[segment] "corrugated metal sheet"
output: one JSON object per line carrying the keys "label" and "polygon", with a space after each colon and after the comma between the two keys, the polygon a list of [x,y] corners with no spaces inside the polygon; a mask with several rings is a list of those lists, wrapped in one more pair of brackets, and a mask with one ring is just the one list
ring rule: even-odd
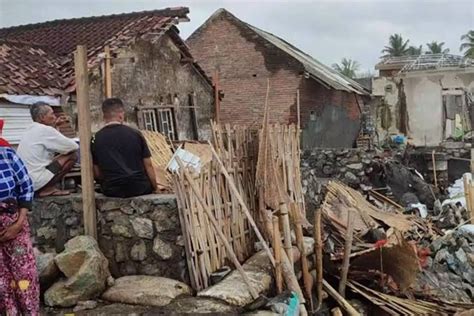
{"label": "corrugated metal sheet", "polygon": [[5,103],[0,101],[0,118],[4,119],[5,123],[3,131],[3,137],[13,145],[18,145],[19,142],[24,132],[29,125],[33,123],[29,111],[29,107],[24,105],[11,104]]}
{"label": "corrugated metal sheet", "polygon": [[327,85],[337,90],[341,90],[356,93],[360,95],[367,95],[370,93],[362,86],[353,80],[342,75],[336,71],[318,61],[282,39],[268,32],[262,30],[249,24],[246,25],[259,35],[271,43],[296,59],[302,63],[307,73],[316,80],[318,80]]}

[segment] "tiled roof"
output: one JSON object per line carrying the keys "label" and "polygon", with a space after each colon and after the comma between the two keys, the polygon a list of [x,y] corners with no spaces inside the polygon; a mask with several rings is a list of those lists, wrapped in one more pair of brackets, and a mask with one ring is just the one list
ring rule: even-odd
{"label": "tiled roof", "polygon": [[55,55],[44,48],[26,43],[0,40],[0,93],[16,95],[26,94],[39,95],[55,95],[60,94],[64,86],[64,82],[61,71],[61,58]]}
{"label": "tiled roof", "polygon": [[[75,89],[74,84],[73,53],[77,45],[86,45],[88,50],[88,64],[89,68],[96,66],[100,61],[99,53],[103,52],[105,46],[109,45],[112,53],[117,48],[128,46],[138,38],[155,40],[172,28],[180,21],[189,20],[187,16],[189,9],[185,7],[179,7],[160,10],[147,11],[105,16],[58,20],[41,23],[18,26],[0,29],[0,40],[19,41],[31,43],[39,43],[62,58],[61,63],[61,71],[65,81],[65,90],[71,91]],[[28,94],[38,94],[33,90],[24,92]]]}

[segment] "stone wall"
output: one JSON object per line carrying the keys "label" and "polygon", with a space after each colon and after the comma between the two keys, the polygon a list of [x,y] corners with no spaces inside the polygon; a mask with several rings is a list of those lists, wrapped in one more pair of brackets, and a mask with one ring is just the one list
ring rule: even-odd
{"label": "stone wall", "polygon": [[[176,201],[174,195],[150,195],[127,199],[109,198],[98,194],[96,198],[97,212],[98,240],[101,249],[109,261],[110,270],[114,277],[139,274],[162,276],[179,280],[187,281],[187,271],[184,247],[181,232]],[[59,252],[63,250],[65,242],[71,238],[83,233],[82,203],[80,195],[76,194],[65,197],[54,197],[36,199],[29,218],[32,229],[33,241],[36,247],[45,252]]]}
{"label": "stone wall", "polygon": [[323,185],[331,179],[337,179],[346,183],[353,187],[357,188],[362,184],[370,185],[370,181],[369,176],[372,172],[372,161],[376,155],[374,152],[366,151],[362,149],[339,149],[317,148],[303,151],[301,155],[301,172],[303,189],[307,209],[307,213],[310,217],[314,208],[319,206],[323,197]]}

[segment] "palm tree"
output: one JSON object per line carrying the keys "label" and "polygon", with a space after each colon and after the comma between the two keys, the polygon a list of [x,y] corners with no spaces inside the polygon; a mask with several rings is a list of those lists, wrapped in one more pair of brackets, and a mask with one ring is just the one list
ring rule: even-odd
{"label": "palm tree", "polygon": [[441,42],[439,43],[435,41],[433,41],[431,42],[426,44],[426,45],[428,49],[427,54],[445,54],[449,53],[449,49],[443,49],[445,42]]}
{"label": "palm tree", "polygon": [[409,40],[404,40],[400,34],[392,34],[389,38],[389,45],[384,47],[383,51],[381,52],[386,54],[381,57],[387,57],[402,56],[407,55],[408,50],[408,46]]}
{"label": "palm tree", "polygon": [[461,36],[461,41],[463,41],[463,42],[460,47],[460,51],[465,51],[463,56],[467,57],[474,58],[474,30],[470,30],[465,34]]}
{"label": "palm tree", "polygon": [[360,64],[356,61],[351,59],[343,58],[340,65],[338,64],[334,64],[333,63],[332,68],[342,74],[352,79],[356,77],[356,73],[359,69],[360,68]]}
{"label": "palm tree", "polygon": [[405,55],[416,56],[421,55],[422,53],[422,45],[418,46],[420,47],[412,46],[408,47],[407,51]]}

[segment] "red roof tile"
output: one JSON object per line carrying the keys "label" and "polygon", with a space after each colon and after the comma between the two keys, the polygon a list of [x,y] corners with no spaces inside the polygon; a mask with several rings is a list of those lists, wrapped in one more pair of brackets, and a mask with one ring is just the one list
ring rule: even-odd
{"label": "red roof tile", "polygon": [[43,48],[35,47],[28,43],[0,40],[0,93],[14,94],[50,95],[49,91],[55,94],[60,94],[65,84],[60,67],[61,63],[61,58]]}
{"label": "red roof tile", "polygon": [[[159,10],[147,11],[105,16],[58,20],[41,23],[18,26],[0,29],[0,40],[7,41],[20,41],[32,44],[27,53],[4,48],[5,52],[0,51],[0,74],[4,68],[8,71],[6,76],[8,83],[0,84],[0,90],[6,86],[13,94],[45,94],[45,90],[34,88],[35,83],[27,80],[33,79],[41,85],[47,79],[51,82],[53,91],[57,88],[56,83],[60,81],[65,91],[74,91],[74,80],[73,53],[77,45],[86,45],[88,50],[88,66],[93,67],[99,64],[100,60],[99,53],[103,52],[104,46],[109,45],[112,52],[117,48],[127,46],[138,38],[147,37],[157,38],[166,32],[180,21],[188,19],[189,8],[183,7]],[[30,75],[35,72],[41,72],[41,78],[30,78]],[[52,56],[48,51],[54,51],[57,56]],[[25,55],[31,57],[25,62]],[[39,42],[41,46],[34,44]]]}

